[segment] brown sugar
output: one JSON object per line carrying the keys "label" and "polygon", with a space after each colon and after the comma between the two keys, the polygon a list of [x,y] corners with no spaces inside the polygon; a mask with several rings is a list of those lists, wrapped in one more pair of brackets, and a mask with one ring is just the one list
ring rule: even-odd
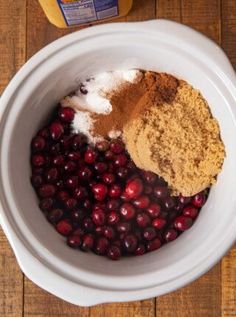
{"label": "brown sugar", "polygon": [[217,174],[220,172],[225,156],[224,146],[220,138],[220,130],[217,121],[213,118],[207,103],[199,92],[185,82],[181,81],[178,87],[172,87],[172,94],[167,93],[165,100],[160,100],[159,87],[152,86],[150,90],[146,92],[139,101],[130,119],[126,124],[124,128],[124,139],[129,153],[137,166],[143,169],[151,171],[163,177],[168,183],[172,191],[176,195],[180,193],[185,196],[190,196],[199,192],[215,182]]}

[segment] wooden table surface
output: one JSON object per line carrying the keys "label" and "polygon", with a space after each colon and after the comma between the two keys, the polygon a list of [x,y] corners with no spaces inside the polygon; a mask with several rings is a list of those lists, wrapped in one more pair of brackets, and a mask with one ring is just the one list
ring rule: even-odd
{"label": "wooden table surface", "polygon": [[[171,294],[154,299],[129,303],[100,305],[90,308],[81,308],[67,303],[42,290],[26,278],[20,270],[13,253],[2,231],[0,231],[0,317],[29,317],[33,316],[42,317],[116,317],[152,317],[156,316],[165,317],[236,317],[236,248],[232,248],[230,252],[209,272],[199,279],[188,286]],[[64,30],[58,29],[48,22],[36,0],[0,0],[0,94],[4,89],[9,81],[25,61],[45,45],[60,37],[77,29]],[[222,46],[231,60],[232,64],[236,67],[236,0],[134,0],[134,6],[129,15],[120,21],[136,21],[160,18],[166,18],[184,23],[204,33]]]}

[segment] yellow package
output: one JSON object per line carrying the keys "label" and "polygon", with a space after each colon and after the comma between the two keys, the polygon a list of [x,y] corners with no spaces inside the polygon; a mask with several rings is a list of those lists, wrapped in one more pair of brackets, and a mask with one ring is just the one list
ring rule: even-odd
{"label": "yellow package", "polygon": [[40,3],[46,15],[50,22],[60,28],[65,28],[78,25],[83,25],[88,23],[92,24],[100,22],[106,20],[118,18],[126,15],[130,10],[132,6],[133,0],[39,0],[39,4]]}

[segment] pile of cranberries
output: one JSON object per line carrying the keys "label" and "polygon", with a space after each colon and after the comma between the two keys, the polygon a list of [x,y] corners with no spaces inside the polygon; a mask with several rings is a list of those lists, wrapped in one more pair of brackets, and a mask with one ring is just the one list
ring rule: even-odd
{"label": "pile of cranberries", "polygon": [[105,140],[98,143],[94,146],[89,145],[85,136],[81,134],[73,134],[70,128],[74,115],[73,109],[60,106],[49,125],[39,131],[32,141],[31,148],[32,184],[39,198],[39,206],[49,221],[59,233],[66,237],[68,246],[85,251],[92,251],[99,255],[104,255],[113,260],[117,260],[123,255],[141,255],[159,248],[164,244],[176,239],[182,232],[190,228],[199,214],[200,209],[206,201],[208,192],[204,191],[192,197],[172,197],[164,180],[153,173],[144,171],[136,167],[126,151],[123,142],[119,139]]}

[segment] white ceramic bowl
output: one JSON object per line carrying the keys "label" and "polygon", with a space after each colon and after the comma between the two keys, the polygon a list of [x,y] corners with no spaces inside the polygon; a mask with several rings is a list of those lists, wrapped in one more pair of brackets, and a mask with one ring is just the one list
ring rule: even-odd
{"label": "white ceramic bowl", "polygon": [[[236,239],[236,197],[234,193],[236,186],[235,166],[236,162],[236,109],[235,105],[236,99],[235,74],[224,52],[214,43],[202,35],[187,27],[170,21],[158,20],[146,22],[109,24],[86,29],[61,38],[40,51],[27,62],[12,80],[1,98],[0,149],[0,180],[1,224],[8,238],[23,272],[36,284],[59,297],[72,303],[87,306],[105,302],[128,301],[148,298],[172,291],[192,281],[211,268],[224,254]],[[65,245],[64,240],[48,223],[37,206],[37,200],[30,182],[30,168],[29,159],[31,138],[43,123],[54,106],[62,97],[77,87],[79,81],[102,71],[119,69],[128,67],[167,72],[186,80],[201,91],[210,104],[213,114],[219,121],[227,155],[216,185],[212,189],[208,200],[194,226],[175,241],[154,252],[138,257],[125,258],[117,262],[110,261],[105,258],[72,250]]]}

